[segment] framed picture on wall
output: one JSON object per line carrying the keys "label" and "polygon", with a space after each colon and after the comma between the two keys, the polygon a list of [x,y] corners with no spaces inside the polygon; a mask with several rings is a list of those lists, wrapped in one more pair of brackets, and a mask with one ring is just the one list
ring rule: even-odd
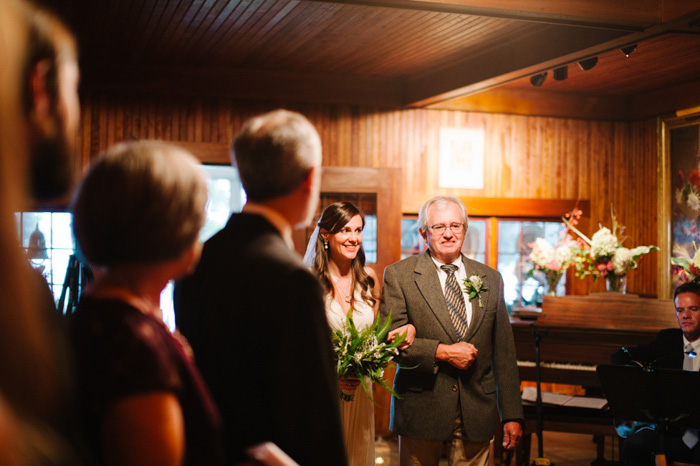
{"label": "framed picture on wall", "polygon": [[441,128],[439,142],[439,174],[438,185],[442,188],[475,189],[484,189],[484,129],[452,128]]}
{"label": "framed picture on wall", "polygon": [[671,298],[673,288],[682,282],[679,268],[671,265],[671,257],[679,255],[684,250],[691,258],[695,253],[696,247],[700,247],[700,114],[671,119],[663,121],[663,130],[662,153],[660,159],[659,200],[659,234],[661,250],[659,257],[659,298]]}

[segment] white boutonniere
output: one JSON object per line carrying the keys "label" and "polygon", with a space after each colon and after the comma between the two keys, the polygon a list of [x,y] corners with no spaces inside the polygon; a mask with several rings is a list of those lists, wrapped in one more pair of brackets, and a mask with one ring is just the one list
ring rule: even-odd
{"label": "white boutonniere", "polygon": [[468,278],[463,280],[466,293],[468,294],[470,300],[476,298],[477,296],[480,307],[483,307],[483,304],[481,300],[481,293],[489,290],[485,286],[483,280],[477,275],[472,275]]}

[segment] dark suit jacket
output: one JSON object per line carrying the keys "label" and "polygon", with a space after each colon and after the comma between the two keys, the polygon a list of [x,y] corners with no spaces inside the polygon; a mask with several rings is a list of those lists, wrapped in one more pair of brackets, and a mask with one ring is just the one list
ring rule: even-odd
{"label": "dark suit jacket", "polygon": [[326,320],[321,288],[316,278],[285,243],[277,230],[260,215],[234,214],[222,230],[205,243],[201,260],[193,274],[176,285],[174,299],[177,325],[193,347],[196,362],[216,401],[223,417],[228,464],[237,464],[243,457],[244,447],[264,441],[273,441],[301,465],[345,465],[346,461],[339,409],[339,398],[328,325]]}
{"label": "dark suit jacket", "polygon": [[678,328],[661,330],[653,341],[647,344],[632,348],[628,348],[629,354],[621,350],[616,351],[611,358],[611,363],[616,364],[629,365],[633,360],[645,364],[649,364],[655,367],[682,370],[684,357],[683,338],[682,331]]}
{"label": "dark suit jacket", "polygon": [[396,360],[402,367],[419,366],[414,369],[399,368],[394,381],[394,389],[401,396],[392,400],[391,428],[394,433],[417,439],[440,441],[448,439],[452,432],[460,403],[466,431],[471,441],[487,442],[493,437],[497,406],[502,420],[523,419],[523,414],[513,336],[504,300],[502,277],[496,270],[462,256],[468,277],[478,273],[488,290],[481,293],[482,308],[477,298],[472,299],[472,318],[465,339],[479,350],[475,363],[467,370],[459,370],[448,363],[435,363],[434,358],[438,344],[452,344],[458,342],[434,263],[427,252],[400,261],[386,268],[384,276],[383,301],[380,309],[383,319],[391,313],[394,328],[409,323],[416,327],[416,338],[413,345],[399,355]]}

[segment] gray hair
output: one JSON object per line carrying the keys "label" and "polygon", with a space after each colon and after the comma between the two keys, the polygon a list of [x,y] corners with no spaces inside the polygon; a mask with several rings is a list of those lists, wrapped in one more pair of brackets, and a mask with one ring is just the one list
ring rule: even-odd
{"label": "gray hair", "polygon": [[467,211],[463,203],[458,197],[442,195],[440,196],[435,196],[424,203],[419,212],[418,220],[419,220],[421,230],[425,231],[429,225],[427,224],[428,220],[428,210],[433,206],[440,210],[445,209],[448,203],[452,203],[458,206],[461,212],[462,219],[465,227],[468,227],[468,216]]}
{"label": "gray hair", "polygon": [[232,148],[232,162],[237,166],[242,184],[249,199],[254,202],[270,200],[290,193],[300,186],[311,168],[321,164],[321,143],[319,135],[313,125],[301,114],[285,110],[277,110],[253,118],[246,123],[233,141]]}
{"label": "gray hair", "polygon": [[71,206],[74,232],[81,254],[90,263],[97,266],[107,266],[165,261],[179,257],[196,241],[205,219],[205,210],[208,194],[205,175],[199,167],[199,162],[184,149],[158,141],[145,140],[118,144],[107,150],[91,167],[77,189]]}

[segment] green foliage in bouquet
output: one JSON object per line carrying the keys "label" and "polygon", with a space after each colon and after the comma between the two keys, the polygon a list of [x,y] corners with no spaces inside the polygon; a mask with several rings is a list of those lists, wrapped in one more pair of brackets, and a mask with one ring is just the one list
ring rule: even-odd
{"label": "green foliage in bouquet", "polygon": [[353,321],[351,308],[348,313],[344,328],[335,331],[332,336],[334,355],[338,378],[357,377],[366,395],[374,403],[370,390],[366,383],[366,378],[377,383],[396,397],[398,395],[387,385],[383,379],[384,370],[394,356],[398,355],[399,351],[398,346],[405,340],[406,334],[397,335],[392,342],[385,341],[391,324],[391,315],[382,323],[379,314],[372,325],[363,330],[358,330]]}

